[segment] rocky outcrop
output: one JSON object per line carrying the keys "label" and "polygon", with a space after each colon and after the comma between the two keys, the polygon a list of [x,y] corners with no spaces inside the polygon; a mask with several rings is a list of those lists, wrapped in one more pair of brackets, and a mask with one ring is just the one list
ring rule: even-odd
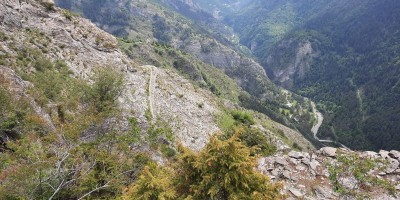
{"label": "rocky outcrop", "polygon": [[271,79],[278,84],[286,88],[290,88],[293,87],[293,80],[298,79],[300,80],[304,78],[311,65],[314,58],[318,56],[319,52],[312,48],[311,42],[307,41],[301,42],[291,39],[281,41],[278,45],[276,49],[267,57],[266,61],[263,65],[267,71],[271,72]]}
{"label": "rocky outcrop", "polygon": [[176,42],[176,47],[182,49],[197,58],[206,63],[221,69],[229,76],[233,79],[246,91],[255,96],[262,98],[267,98],[272,99],[274,93],[278,93],[275,87],[268,77],[262,66],[253,60],[244,56],[212,39],[198,35],[189,38],[188,41],[182,41]]}
{"label": "rocky outcrop", "polygon": [[[305,152],[290,151],[287,155],[277,155],[259,159],[258,170],[267,175],[275,182],[279,181],[283,182],[285,186],[284,193],[288,194],[289,199],[295,198],[312,199],[355,199],[355,197],[348,194],[343,194],[335,190],[335,181],[343,187],[354,191],[355,194],[367,195],[372,199],[398,199],[400,194],[400,168],[399,164],[400,158],[398,151],[381,151],[378,153],[369,151],[363,152],[357,152],[341,148],[325,147],[317,151]],[[350,172],[353,167],[357,168],[363,166],[357,166],[359,160],[366,161],[370,161],[376,164],[375,168],[370,170],[364,175],[378,178],[375,180],[385,180],[396,190],[394,194],[390,194],[388,191],[370,183],[360,181]],[[355,158],[354,162],[347,163],[349,169],[341,169],[338,167],[346,158],[350,159]],[[337,170],[342,170],[336,178],[332,177],[332,169],[338,166]],[[365,188],[372,186],[369,190]]]}

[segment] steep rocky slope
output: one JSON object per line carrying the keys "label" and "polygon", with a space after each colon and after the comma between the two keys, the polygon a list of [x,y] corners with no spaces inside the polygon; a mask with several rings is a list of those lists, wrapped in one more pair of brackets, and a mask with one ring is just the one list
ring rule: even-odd
{"label": "steep rocky slope", "polygon": [[[39,5],[22,2],[8,1],[3,4],[4,18],[2,22],[2,31],[9,39],[3,41],[4,53],[10,56],[9,60],[20,51],[29,48],[36,48],[46,52],[45,55],[52,60],[64,60],[76,76],[86,79],[99,67],[111,66],[114,70],[122,71],[126,77],[125,90],[120,98],[121,104],[124,108],[124,112],[128,115],[133,111],[141,124],[149,123],[144,116],[151,102],[155,108],[155,120],[159,117],[168,122],[174,121],[173,127],[179,139],[185,144],[194,149],[200,149],[207,142],[207,135],[218,130],[213,119],[218,110],[215,102],[209,93],[200,89],[196,92],[189,82],[181,78],[172,72],[168,73],[152,67],[141,67],[125,56],[116,48],[117,42],[115,38],[100,30],[88,21],[83,19],[77,18],[68,19],[61,10],[46,12]],[[158,80],[150,91],[155,94],[152,99],[148,99],[146,92],[151,75],[151,70],[155,71]],[[47,39],[42,42],[37,41],[39,36]],[[205,103],[203,108],[198,108],[197,103]],[[8,48],[11,44],[16,45],[12,48]],[[33,35],[32,30],[39,35]],[[182,94],[184,98],[178,98]]]}
{"label": "steep rocky slope", "polygon": [[[318,141],[314,140],[310,131],[313,119],[309,102],[297,95],[287,95],[272,83],[263,68],[251,58],[242,53],[238,40],[229,28],[200,9],[199,5],[190,1],[179,1],[175,0],[148,2],[138,1],[110,0],[99,2],[90,0],[78,1],[69,1],[57,0],[57,4],[62,7],[81,14],[94,22],[100,27],[113,34],[123,38],[123,47],[130,57],[144,64],[163,65],[172,65],[160,61],[165,60],[164,54],[171,58],[173,66],[186,74],[190,74],[190,78],[198,82],[207,82],[207,78],[213,76],[204,70],[198,70],[200,64],[195,64],[197,59],[209,65],[220,69],[240,86],[245,92],[238,93],[234,92],[230,93],[230,99],[236,99],[243,107],[256,110],[265,114],[277,121],[300,131],[317,145],[321,145]],[[213,84],[208,84],[211,88],[216,87],[218,91],[238,91],[236,90],[219,90],[225,85],[222,80],[217,85],[215,80]],[[288,107],[286,98],[295,103],[296,107]],[[199,19],[199,15],[211,17],[206,19]],[[135,51],[135,49],[142,49],[142,51]],[[153,55],[148,57],[148,52]],[[217,90],[212,90],[218,95]],[[179,50],[174,52],[170,49]],[[148,47],[152,45],[153,49]]]}
{"label": "steep rocky slope", "polygon": [[[2,42],[2,62],[4,73],[10,79],[14,77],[20,77],[24,69],[18,64],[19,60],[18,53],[22,51],[28,51],[28,57],[30,50],[37,50],[47,58],[54,61],[61,60],[65,62],[75,78],[91,81],[91,77],[97,68],[109,67],[114,70],[121,72],[125,78],[124,90],[119,99],[120,104],[123,109],[123,117],[125,121],[132,113],[143,126],[148,126],[153,122],[161,120],[169,124],[177,136],[177,140],[194,149],[200,149],[207,141],[208,135],[219,130],[215,121],[215,116],[223,110],[219,101],[210,91],[193,86],[191,82],[180,76],[173,68],[167,69],[162,69],[152,66],[140,66],[121,52],[117,47],[117,40],[112,36],[102,31],[87,20],[80,18],[66,11],[51,7],[44,11],[42,4],[30,2],[7,1],[1,4],[2,14],[1,31],[4,38]],[[50,101],[37,110],[52,110],[52,106],[57,103]],[[48,113],[40,114],[46,111],[38,111],[39,115],[46,117]],[[300,142],[304,148],[308,146],[307,142]],[[146,112],[151,110],[151,121]],[[27,84],[21,80],[19,84]],[[27,91],[29,86],[24,86]],[[32,68],[28,70],[36,70]]]}

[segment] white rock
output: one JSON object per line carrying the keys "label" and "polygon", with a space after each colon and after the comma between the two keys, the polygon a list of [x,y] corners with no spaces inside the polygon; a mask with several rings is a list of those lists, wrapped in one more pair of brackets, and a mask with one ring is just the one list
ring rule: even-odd
{"label": "white rock", "polygon": [[395,171],[399,166],[399,162],[397,160],[391,159],[390,158],[390,162],[387,167],[385,171],[387,173],[391,173],[395,172]]}
{"label": "white rock", "polygon": [[282,173],[283,177],[285,177],[287,179],[291,179],[291,173],[287,170],[286,170]]}
{"label": "white rock", "polygon": [[395,150],[391,150],[389,153],[389,157],[390,155],[391,157],[397,159],[395,158],[400,158],[400,152]]}
{"label": "white rock", "polygon": [[302,161],[302,163],[308,166],[310,165],[310,160],[308,159],[303,158]]}
{"label": "white rock", "polygon": [[279,175],[279,170],[277,169],[275,169],[271,171],[271,174],[276,177]]}
{"label": "white rock", "polygon": [[358,181],[354,178],[356,177],[340,177],[338,180],[340,184],[341,184],[346,188],[351,190],[358,189],[357,185]]}
{"label": "white rock", "polygon": [[276,177],[272,175],[269,175],[269,177],[272,181],[272,179],[276,179]]}
{"label": "white rock", "polygon": [[389,158],[389,152],[385,150],[381,150],[380,149],[379,154],[382,158]]}
{"label": "white rock", "polygon": [[299,190],[295,188],[290,188],[289,191],[295,196],[299,198],[300,197],[304,196],[304,194]]}
{"label": "white rock", "polygon": [[371,158],[369,159],[373,158],[377,158],[378,157],[378,153],[371,151],[366,151],[362,153],[361,157],[362,157]]}
{"label": "white rock", "polygon": [[331,157],[336,157],[336,153],[337,149],[332,147],[324,147],[320,149],[321,153],[326,156]]}
{"label": "white rock", "polygon": [[318,158],[317,154],[313,154],[315,153],[311,154],[311,159],[317,159]]}
{"label": "white rock", "polygon": [[260,158],[258,161],[258,165],[260,166],[264,166],[265,164],[265,158]]}
{"label": "white rock", "polygon": [[290,156],[289,160],[290,162],[296,165],[300,163],[301,161],[294,158],[291,158]]}
{"label": "white rock", "polygon": [[300,152],[294,151],[290,151],[292,152],[289,152],[288,156],[292,158],[299,159],[304,158],[304,154]]}
{"label": "white rock", "polygon": [[312,160],[310,163],[310,168],[315,171],[317,167],[318,165],[319,167],[319,162],[315,160]]}
{"label": "white rock", "polygon": [[332,199],[333,197],[333,190],[331,188],[327,187],[320,186],[316,186],[315,189],[315,193],[318,199]]}
{"label": "white rock", "polygon": [[296,170],[302,171],[306,170],[304,169],[306,168],[300,165],[298,165],[297,167],[296,165]]}
{"label": "white rock", "polygon": [[277,157],[276,159],[275,157],[275,163],[277,163],[281,165],[285,166],[289,164],[286,160],[286,159],[281,157]]}

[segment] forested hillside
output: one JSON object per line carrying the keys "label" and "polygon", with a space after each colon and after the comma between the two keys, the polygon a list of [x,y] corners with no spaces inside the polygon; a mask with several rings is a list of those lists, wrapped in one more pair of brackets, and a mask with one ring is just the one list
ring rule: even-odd
{"label": "forested hillside", "polygon": [[311,1],[307,0],[297,1],[285,0],[287,1],[254,1],[246,9],[224,19],[239,33],[242,43],[250,48],[266,70],[273,81],[301,95],[313,98],[318,102],[318,107],[323,110],[326,117],[321,132],[322,136],[336,139],[352,148],[361,149],[399,148],[400,144],[400,108],[398,102],[400,98],[399,84],[400,80],[400,45],[399,20],[400,2],[388,0],[378,1],[371,0],[367,1]]}

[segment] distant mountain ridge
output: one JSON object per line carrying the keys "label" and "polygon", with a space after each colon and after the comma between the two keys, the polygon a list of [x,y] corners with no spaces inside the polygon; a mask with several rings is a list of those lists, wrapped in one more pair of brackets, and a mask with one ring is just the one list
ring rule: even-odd
{"label": "distant mountain ridge", "polygon": [[397,102],[400,98],[399,84],[400,78],[400,59],[398,53],[400,49],[399,16],[400,2],[388,0],[350,1],[341,0],[337,1],[316,1],[308,0],[294,1],[290,0],[280,1],[262,1],[254,0],[249,6],[234,14],[228,16],[224,19],[239,34],[242,43],[251,49],[272,80],[276,83],[304,96],[310,97],[316,100],[326,116],[321,132],[321,136],[336,139],[345,144],[356,149],[383,149],[400,148],[400,108]]}

